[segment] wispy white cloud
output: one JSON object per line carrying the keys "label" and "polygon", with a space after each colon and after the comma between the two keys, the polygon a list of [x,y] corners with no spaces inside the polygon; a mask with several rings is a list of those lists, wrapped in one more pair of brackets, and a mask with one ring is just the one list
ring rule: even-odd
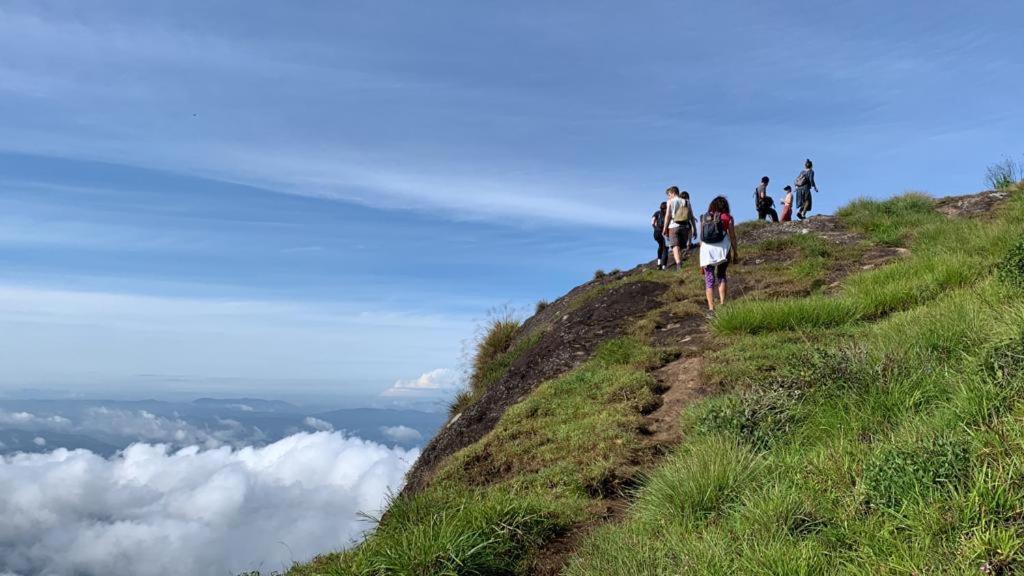
{"label": "wispy white cloud", "polygon": [[412,380],[398,380],[390,387],[381,394],[386,397],[403,398],[446,397],[453,395],[463,384],[460,374],[455,370],[444,368],[438,368],[425,373]]}
{"label": "wispy white cloud", "polygon": [[406,444],[422,441],[423,437],[417,429],[402,425],[396,426],[386,426],[381,428],[381,432],[385,437],[394,442]]}
{"label": "wispy white cloud", "polygon": [[333,431],[334,429],[332,424],[316,417],[308,416],[303,421],[304,425],[316,431]]}
{"label": "wispy white cloud", "polygon": [[[3,149],[106,161],[193,174],[260,187],[268,191],[439,214],[461,218],[559,222],[621,228],[633,227],[635,205],[623,187],[606,178],[592,178],[499,162],[489,166],[438,156],[432,147],[401,151],[346,139],[333,132],[306,134],[301,140],[289,136],[287,124],[258,139],[244,132],[227,107],[213,101],[217,95],[178,94],[184,82],[170,82],[168,78],[189,77],[192,91],[207,74],[232,78],[239,86],[256,85],[277,91],[283,76],[312,87],[310,92],[350,93],[355,90],[407,90],[419,80],[392,77],[383,70],[318,69],[302,56],[309,47],[300,44],[267,46],[266,38],[223,37],[154,21],[125,22],[75,18],[25,9],[0,11],[0,47],[29,54],[18,67],[0,65],[0,84],[33,97],[47,93],[64,113],[87,114],[91,121],[73,125],[51,125],[17,116],[11,117]],[[251,112],[268,119],[274,115],[253,100]],[[182,107],[182,100],[196,102],[196,109]],[[583,195],[603,200],[582,204]],[[440,87],[431,85],[428,92],[435,94]]]}

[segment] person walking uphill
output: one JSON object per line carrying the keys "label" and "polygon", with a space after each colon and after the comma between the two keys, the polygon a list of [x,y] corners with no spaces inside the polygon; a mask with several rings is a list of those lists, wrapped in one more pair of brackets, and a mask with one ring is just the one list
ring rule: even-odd
{"label": "person walking uphill", "polygon": [[700,223],[701,227],[700,234],[701,239],[699,261],[700,269],[704,277],[709,315],[713,315],[715,310],[714,288],[717,283],[720,305],[725,302],[727,294],[727,270],[730,262],[735,263],[738,258],[738,244],[735,233],[734,221],[731,215],[728,201],[724,196],[718,196],[711,201],[707,212],[701,216]]}
{"label": "person walking uphill", "polygon": [[763,176],[759,185],[755,189],[754,197],[755,201],[755,207],[758,216],[758,220],[763,220],[770,217],[772,222],[778,222],[779,218],[774,206],[774,200],[767,194],[767,188],[769,181],[769,177]]}
{"label": "person walking uphill", "polygon": [[683,246],[688,252],[692,242],[692,237],[696,227],[696,223],[690,203],[689,194],[684,190],[681,194],[677,186],[671,186],[665,191],[668,198],[665,214],[665,226],[663,231],[669,240],[669,245],[672,249],[677,269],[681,269]]}
{"label": "person walking uphill", "polygon": [[812,202],[811,189],[818,193],[812,161],[806,158],[804,171],[803,169],[795,180],[796,194],[797,216],[800,220],[806,219],[807,213],[812,209]]}
{"label": "person walking uphill", "polygon": [[652,223],[654,239],[658,245],[657,260],[657,269],[664,270],[667,265],[669,250],[664,233],[665,225],[665,215],[667,207],[667,202],[662,202],[658,211],[655,212],[652,217]]}

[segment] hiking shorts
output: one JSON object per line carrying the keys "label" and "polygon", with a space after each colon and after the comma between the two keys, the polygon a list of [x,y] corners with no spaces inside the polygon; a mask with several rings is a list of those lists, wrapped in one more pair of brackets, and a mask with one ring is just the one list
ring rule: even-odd
{"label": "hiking shorts", "polygon": [[716,264],[708,265],[704,267],[704,275],[705,285],[707,289],[713,288],[716,284],[725,282],[727,278],[728,261],[727,261]]}
{"label": "hiking shorts", "polygon": [[691,228],[687,223],[674,228],[669,228],[669,245],[674,248],[675,247],[686,248],[692,236]]}

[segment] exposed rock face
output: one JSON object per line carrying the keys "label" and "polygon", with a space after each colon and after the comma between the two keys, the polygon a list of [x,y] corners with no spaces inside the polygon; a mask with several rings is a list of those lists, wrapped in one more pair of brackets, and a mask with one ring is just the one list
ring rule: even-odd
{"label": "exposed rock face", "polygon": [[[583,285],[549,306],[521,327],[521,338],[538,332],[542,334],[537,342],[513,363],[507,373],[461,413],[454,415],[426,447],[407,477],[404,493],[415,492],[425,487],[439,463],[446,457],[478,440],[493,428],[508,407],[520,401],[541,383],[568,371],[589,358],[601,343],[621,335],[630,322],[662,304],[659,298],[666,288],[663,283],[640,281],[616,285],[617,274]],[[606,290],[592,297],[585,296],[589,290],[600,289],[602,285],[609,285]]]}

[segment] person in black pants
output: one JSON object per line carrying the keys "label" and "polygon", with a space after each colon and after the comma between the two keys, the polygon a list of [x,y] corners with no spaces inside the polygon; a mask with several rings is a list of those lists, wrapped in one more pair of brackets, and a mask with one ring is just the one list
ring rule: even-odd
{"label": "person in black pants", "polygon": [[654,239],[658,245],[657,265],[659,270],[666,269],[669,252],[669,248],[666,243],[666,239],[663,233],[665,213],[667,206],[667,202],[662,202],[658,211],[653,214],[652,219],[653,233]]}
{"label": "person in black pants", "polygon": [[767,188],[769,181],[769,177],[765,176],[761,178],[761,183],[756,187],[754,196],[755,202],[755,206],[758,216],[758,220],[762,220],[770,218],[772,222],[779,222],[778,214],[774,208],[774,201],[767,193]]}

